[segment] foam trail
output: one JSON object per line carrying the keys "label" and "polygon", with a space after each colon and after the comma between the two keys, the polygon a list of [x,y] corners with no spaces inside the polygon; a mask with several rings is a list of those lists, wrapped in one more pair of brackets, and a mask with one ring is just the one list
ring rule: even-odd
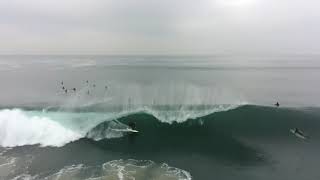
{"label": "foam trail", "polygon": [[42,146],[62,146],[67,143],[81,138],[81,134],[79,134],[64,127],[58,123],[52,120],[47,117],[42,117],[36,116],[28,117],[23,111],[16,109],[12,110],[0,110],[0,145],[6,147],[22,146],[25,145],[39,144]]}
{"label": "foam trail", "polygon": [[23,179],[34,180],[46,179],[47,180],[83,179],[90,180],[95,180],[108,179],[119,180],[150,179],[165,180],[163,179],[178,180],[191,180],[192,178],[191,174],[184,170],[174,167],[172,167],[164,163],[160,164],[154,162],[150,160],[133,160],[135,159],[124,160],[120,159],[107,162],[101,165],[91,166],[81,164],[66,166],[57,172],[50,174],[46,176],[25,174],[21,174],[12,179],[13,180]]}

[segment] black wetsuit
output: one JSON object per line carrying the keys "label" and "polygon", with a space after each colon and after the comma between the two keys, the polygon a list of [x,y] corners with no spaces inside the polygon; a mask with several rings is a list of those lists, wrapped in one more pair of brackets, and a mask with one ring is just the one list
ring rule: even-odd
{"label": "black wetsuit", "polygon": [[133,122],[129,122],[128,126],[133,130],[137,129],[136,128],[136,124]]}
{"label": "black wetsuit", "polygon": [[297,128],[295,128],[294,133],[296,133],[302,135],[304,134]]}

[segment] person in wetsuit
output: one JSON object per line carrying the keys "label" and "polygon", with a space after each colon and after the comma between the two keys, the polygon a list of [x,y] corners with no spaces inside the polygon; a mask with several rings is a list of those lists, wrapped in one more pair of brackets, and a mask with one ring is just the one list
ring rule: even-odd
{"label": "person in wetsuit", "polygon": [[294,133],[296,133],[302,135],[303,135],[302,131],[301,131],[297,128],[294,129]]}
{"label": "person in wetsuit", "polygon": [[136,124],[133,122],[129,122],[128,126],[133,130],[137,129],[136,128]]}

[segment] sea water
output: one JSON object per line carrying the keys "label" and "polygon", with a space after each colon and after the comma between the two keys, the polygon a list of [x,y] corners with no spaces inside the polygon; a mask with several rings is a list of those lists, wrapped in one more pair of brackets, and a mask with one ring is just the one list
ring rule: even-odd
{"label": "sea water", "polygon": [[[320,147],[319,141],[320,116],[319,105],[320,91],[319,87],[320,67],[319,57],[310,55],[234,56],[229,55],[217,56],[83,56],[69,55],[61,56],[39,55],[0,56],[0,80],[1,84],[0,103],[0,179],[164,179],[308,179],[320,179],[318,170],[320,160],[318,154]],[[289,130],[297,127],[309,136],[309,140],[302,140],[295,137]],[[139,133],[126,132],[129,122],[134,122]],[[274,107],[275,102],[280,102],[280,107]]]}

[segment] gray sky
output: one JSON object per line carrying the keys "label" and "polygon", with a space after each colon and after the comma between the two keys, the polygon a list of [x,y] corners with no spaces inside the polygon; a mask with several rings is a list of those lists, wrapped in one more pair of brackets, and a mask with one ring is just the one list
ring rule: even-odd
{"label": "gray sky", "polygon": [[320,0],[198,0],[73,0],[0,0],[0,54],[217,54],[250,53],[309,53],[316,54],[320,52]]}

